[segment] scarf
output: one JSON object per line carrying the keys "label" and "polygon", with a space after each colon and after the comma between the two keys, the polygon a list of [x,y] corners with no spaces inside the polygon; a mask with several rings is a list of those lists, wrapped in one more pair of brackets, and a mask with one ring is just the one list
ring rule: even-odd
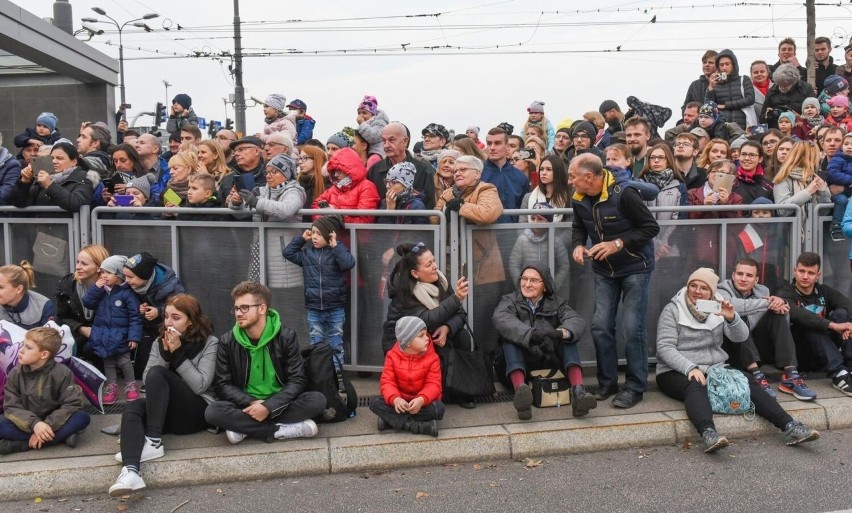
{"label": "scarf", "polygon": [[440,289],[437,285],[418,281],[413,290],[413,294],[418,301],[428,309],[431,310],[438,307],[440,303],[439,297],[441,289],[447,290],[448,288],[448,283],[444,274],[438,269],[438,281],[441,285]]}
{"label": "scarf", "polygon": [[194,342],[186,340],[181,340],[181,346],[173,352],[166,350],[163,344],[162,334],[157,340],[161,357],[165,361],[169,364],[170,370],[175,371],[184,361],[193,359],[204,349],[206,341],[198,342]]}
{"label": "scarf", "polygon": [[693,317],[697,320],[702,323],[706,321],[710,314],[698,311],[696,305],[688,296],[689,295],[684,294],[684,299],[688,310]]}
{"label": "scarf", "polygon": [[436,162],[439,156],[444,150],[443,148],[435,150],[422,150],[420,153],[421,158],[430,162]]}
{"label": "scarf", "polygon": [[73,172],[77,170],[77,166],[73,166],[59,173],[51,174],[51,178],[54,184],[61,185],[70,177]]}
{"label": "scarf", "polygon": [[764,173],[764,168],[759,164],[753,171],[749,172],[743,169],[741,165],[737,168],[737,179],[746,183],[754,184],[758,181],[757,177],[762,177]]}
{"label": "scarf", "polygon": [[755,88],[759,90],[765,97],[769,89],[772,85],[772,81],[767,78],[767,80],[762,83],[759,83],[753,80],[752,82]]}
{"label": "scarf", "polygon": [[269,199],[277,201],[283,193],[285,188],[286,182],[282,182],[282,183],[275,187],[271,187],[267,185],[267,188],[269,192]]}
{"label": "scarf", "polygon": [[660,172],[652,172],[646,173],[643,177],[644,180],[658,187],[661,191],[665,189],[669,183],[671,183],[674,177],[673,171],[670,167]]}
{"label": "scarf", "polygon": [[548,232],[546,231],[540,235],[536,235],[531,228],[529,228],[524,230],[523,234],[532,242],[537,243],[541,243],[547,239]]}
{"label": "scarf", "polygon": [[176,193],[180,196],[183,201],[186,201],[187,191],[188,193],[189,182],[188,177],[186,180],[179,182],[173,180],[169,180],[167,187],[172,189]]}
{"label": "scarf", "polygon": [[144,297],[154,282],[156,275],[156,268],[150,279],[142,286],[138,288],[133,288],[134,292],[135,292],[140,296]]}
{"label": "scarf", "polygon": [[94,311],[85,307],[82,302],[82,298],[87,294],[88,287],[80,282],[75,280],[75,288],[79,299],[80,297],[84,317],[87,321],[91,321],[93,319]]}
{"label": "scarf", "polygon": [[815,127],[821,125],[825,122],[825,117],[821,115],[818,116],[813,118],[802,117],[811,127]]}

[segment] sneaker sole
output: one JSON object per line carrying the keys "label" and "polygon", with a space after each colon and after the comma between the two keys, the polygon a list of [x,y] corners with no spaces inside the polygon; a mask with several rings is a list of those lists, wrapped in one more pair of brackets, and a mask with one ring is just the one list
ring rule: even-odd
{"label": "sneaker sole", "polygon": [[[165,453],[162,454],[158,454],[152,457],[153,456],[143,457],[145,456],[140,457],[140,464],[145,462],[150,461],[164,457]],[[124,463],[120,452],[115,454],[114,459],[119,463]]]}
{"label": "sneaker sole", "polygon": [[705,449],[704,452],[707,454],[711,454],[716,452],[719,450],[729,446],[730,442],[725,437],[721,437],[715,444]]}
{"label": "sneaker sole", "polygon": [[804,443],[816,440],[820,438],[820,436],[818,432],[814,430],[807,436],[803,438],[785,443],[785,445],[790,446],[795,446]]}
{"label": "sneaker sole", "polygon": [[782,385],[778,386],[779,391],[786,394],[793,395],[797,399],[801,401],[809,401],[813,400],[817,398],[815,395],[811,397],[801,395],[796,393],[792,388],[788,388]]}
{"label": "sneaker sole", "polygon": [[143,485],[143,486],[137,488],[127,487],[115,488],[110,488],[109,493],[109,497],[120,497],[144,490],[147,487]]}
{"label": "sneaker sole", "polygon": [[852,397],[852,388],[846,387],[847,388],[842,388],[838,386],[833,384],[832,386],[837,390],[847,396]]}
{"label": "sneaker sole", "polygon": [[533,396],[531,388],[528,386],[523,386],[515,391],[515,395],[513,399],[513,404],[517,411],[518,418],[521,420],[530,420],[532,417],[531,408],[533,400]]}

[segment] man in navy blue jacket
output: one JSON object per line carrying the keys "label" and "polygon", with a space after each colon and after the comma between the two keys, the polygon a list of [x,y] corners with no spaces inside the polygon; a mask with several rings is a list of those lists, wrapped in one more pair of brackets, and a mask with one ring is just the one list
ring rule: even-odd
{"label": "man in navy blue jacket", "polygon": [[[488,158],[485,162],[481,176],[482,181],[495,185],[504,209],[519,209],[524,195],[530,191],[530,185],[529,178],[508,162],[508,134],[502,129],[497,127],[490,129],[486,137],[486,149]],[[503,215],[495,223],[518,223],[518,216]]]}

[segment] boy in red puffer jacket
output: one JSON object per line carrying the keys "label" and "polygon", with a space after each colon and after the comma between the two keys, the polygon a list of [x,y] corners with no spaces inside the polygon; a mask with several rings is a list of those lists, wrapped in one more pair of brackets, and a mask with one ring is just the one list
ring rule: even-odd
{"label": "boy in red puffer jacket", "polygon": [[382,397],[373,399],[369,409],[378,416],[378,427],[380,431],[387,429],[404,430],[417,434],[427,434],[437,438],[438,434],[437,421],[443,418],[445,408],[440,399],[442,395],[442,378],[439,358],[434,349],[424,321],[417,317],[408,316],[398,319],[395,328],[397,342],[387,354],[380,381],[380,390]]}

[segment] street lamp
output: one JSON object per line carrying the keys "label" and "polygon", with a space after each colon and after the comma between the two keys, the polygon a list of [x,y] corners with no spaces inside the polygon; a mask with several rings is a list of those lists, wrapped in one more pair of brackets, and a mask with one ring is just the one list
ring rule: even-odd
{"label": "street lamp", "polygon": [[156,13],[148,13],[139,18],[129,20],[121,24],[116,20],[108,15],[102,8],[96,7],[91,7],[94,12],[109,19],[109,22],[93,18],[83,18],[82,21],[88,23],[111,23],[117,28],[119,37],[119,52],[120,74],[120,94],[122,106],[126,104],[125,93],[125,78],[122,33],[124,27],[131,23],[135,26],[150,31],[146,24],[140,22],[143,20],[151,20],[160,16]]}

